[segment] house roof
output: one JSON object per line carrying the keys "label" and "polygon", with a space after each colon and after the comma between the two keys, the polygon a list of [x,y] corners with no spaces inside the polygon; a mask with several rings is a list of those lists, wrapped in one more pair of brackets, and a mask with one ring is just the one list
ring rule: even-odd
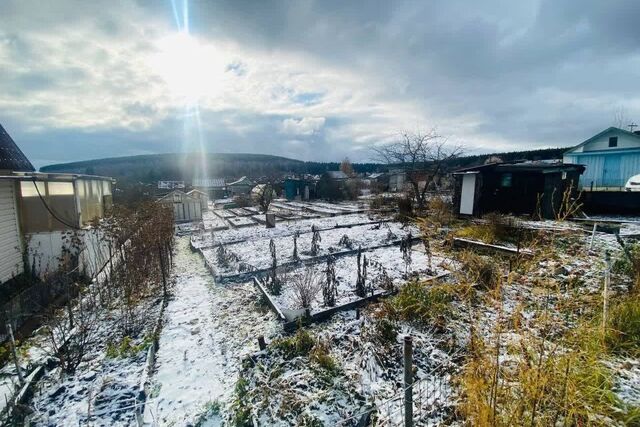
{"label": "house roof", "polygon": [[327,171],[327,174],[333,179],[346,179],[349,177],[342,171]]}
{"label": "house roof", "polygon": [[207,193],[204,192],[196,189],[193,189],[189,191],[185,194],[192,195],[197,194],[207,196]]}
{"label": "house roof", "polygon": [[157,201],[160,202],[167,200],[170,198],[173,203],[173,194],[177,194],[181,195],[183,200],[185,199],[188,200],[200,202],[198,201],[200,200],[180,190],[174,190],[159,198]]}
{"label": "house roof", "polygon": [[584,165],[563,163],[561,160],[553,160],[551,161],[527,161],[507,163],[498,162],[480,165],[456,170],[453,174],[463,174],[467,172],[477,172],[493,170],[497,170],[503,172],[536,172],[547,173],[567,171],[572,171],[574,170],[582,173],[585,169]]}
{"label": "house roof", "polygon": [[236,181],[229,183],[228,186],[241,185],[253,185],[254,183],[249,179],[245,176],[242,177]]}
{"label": "house roof", "polygon": [[30,172],[35,171],[35,169],[26,156],[22,152],[4,128],[0,124],[0,169],[15,171]]}
{"label": "house roof", "polygon": [[565,152],[565,154],[570,153],[579,148],[584,146],[589,143],[611,132],[621,133],[621,134],[630,136],[638,139],[640,143],[640,135],[617,127],[612,126],[593,136],[581,143],[576,146],[571,148]]}
{"label": "house roof", "polygon": [[217,188],[225,186],[225,178],[203,178],[201,179],[193,179],[191,184],[195,187]]}

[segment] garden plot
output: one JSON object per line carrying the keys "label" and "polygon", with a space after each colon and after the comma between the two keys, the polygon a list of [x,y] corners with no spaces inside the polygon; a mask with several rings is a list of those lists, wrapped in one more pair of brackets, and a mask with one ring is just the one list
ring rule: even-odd
{"label": "garden plot", "polygon": [[220,244],[228,244],[243,241],[250,239],[265,239],[287,236],[293,236],[296,232],[301,233],[306,233],[311,231],[311,227],[314,226],[321,230],[325,230],[337,227],[347,227],[354,224],[370,223],[375,221],[382,220],[380,216],[368,214],[352,214],[342,216],[338,218],[333,217],[325,218],[318,218],[287,222],[277,222],[275,228],[265,228],[259,227],[249,228],[231,229],[212,233],[206,233],[192,237],[192,245],[197,248],[205,248]]}
{"label": "garden plot", "polygon": [[[391,328],[381,336],[379,319],[366,309],[358,320],[355,309],[338,314],[326,322],[314,325],[290,338],[282,338],[271,343],[265,351],[254,356],[255,363],[245,366],[241,374],[248,391],[240,403],[250,410],[258,425],[300,425],[355,426],[369,414],[375,414],[376,420],[373,425],[388,426],[403,426],[402,345],[403,335],[412,335],[414,343],[414,418],[417,426],[450,425],[456,401],[450,378],[457,368],[454,355],[441,350],[443,338],[428,330],[419,329],[406,325]],[[296,344],[299,350],[286,351],[288,343]]]}
{"label": "garden plot", "polygon": [[221,218],[225,218],[224,219],[233,217],[237,216],[230,210],[228,209],[215,209],[213,212],[218,216]]}
{"label": "garden plot", "polygon": [[[359,246],[365,250],[369,248],[396,243],[410,232],[416,237],[420,231],[413,226],[403,230],[401,223],[380,223],[319,231],[320,241],[318,250],[312,254],[312,247],[313,233],[306,233],[297,238],[297,252],[300,260],[306,260],[321,256],[356,250]],[[240,271],[245,271],[243,264],[249,265],[258,270],[270,267],[271,263],[270,239],[273,238],[278,264],[293,261],[294,235],[289,234],[280,237],[256,238],[242,242],[225,246],[225,251],[229,253],[230,262],[226,265],[220,265],[219,248],[204,249],[203,254],[208,264],[220,275],[234,274]],[[399,250],[396,246],[395,251],[399,254]]]}
{"label": "garden plot", "polygon": [[214,231],[219,230],[227,229],[229,227],[227,222],[223,219],[213,213],[213,211],[204,211],[203,214],[203,221],[204,229],[208,231],[213,229]]}
{"label": "garden plot", "polygon": [[[445,259],[438,256],[427,257],[423,252],[412,250],[410,262],[405,262],[398,246],[391,246],[362,252],[361,263],[367,262],[366,276],[364,286],[367,295],[377,294],[387,292],[400,285],[411,277],[430,278],[447,272]],[[279,295],[271,295],[280,308],[286,310],[299,310],[303,308],[301,291],[295,277],[300,277],[307,273],[307,269],[312,269],[313,275],[320,279],[321,283],[325,281],[327,263],[308,267],[300,267],[289,271],[281,278],[282,284],[282,289]],[[351,255],[338,258],[334,261],[336,284],[335,307],[361,299],[355,292],[355,288],[358,278],[358,264],[357,255]],[[309,293],[311,299],[309,308],[312,315],[328,308],[323,301],[322,289],[318,286]]]}
{"label": "garden plot", "polygon": [[233,226],[237,228],[242,227],[246,227],[254,225],[256,225],[256,223],[252,218],[248,216],[243,216],[245,217],[229,217],[225,219]]}
{"label": "garden plot", "polygon": [[256,213],[245,210],[244,208],[233,208],[228,210],[230,211],[237,216],[246,216],[251,215]]}

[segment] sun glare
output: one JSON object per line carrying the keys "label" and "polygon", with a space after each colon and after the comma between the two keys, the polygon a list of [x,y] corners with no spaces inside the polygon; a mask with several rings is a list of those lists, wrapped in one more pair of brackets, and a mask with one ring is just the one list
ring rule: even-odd
{"label": "sun glare", "polygon": [[151,61],[151,65],[155,72],[161,76],[174,96],[180,97],[190,102],[194,102],[205,95],[209,95],[216,91],[221,83],[220,74],[223,65],[219,63],[212,49],[203,46],[197,39],[185,32],[180,32],[161,39],[158,43],[158,51]]}

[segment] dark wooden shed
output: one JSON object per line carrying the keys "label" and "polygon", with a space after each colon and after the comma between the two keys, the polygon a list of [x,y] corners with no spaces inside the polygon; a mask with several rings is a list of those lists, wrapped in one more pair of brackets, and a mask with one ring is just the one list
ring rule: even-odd
{"label": "dark wooden shed", "polygon": [[454,172],[455,182],[454,198],[453,200],[455,212],[461,215],[480,216],[492,212],[533,215],[539,212],[545,218],[554,218],[554,208],[558,209],[565,191],[571,191],[571,197],[578,197],[577,188],[580,175],[584,172],[584,166],[559,162],[541,161],[524,161],[513,163],[494,163],[462,169]]}

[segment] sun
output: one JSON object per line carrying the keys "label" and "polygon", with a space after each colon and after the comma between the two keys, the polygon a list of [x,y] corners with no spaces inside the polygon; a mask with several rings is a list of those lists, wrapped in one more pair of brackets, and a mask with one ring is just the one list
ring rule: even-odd
{"label": "sun", "polygon": [[221,82],[216,78],[219,72],[220,65],[216,59],[216,54],[188,33],[180,32],[163,38],[158,41],[156,54],[151,58],[151,67],[166,83],[171,93],[175,96],[190,102],[194,102],[218,89]]}

